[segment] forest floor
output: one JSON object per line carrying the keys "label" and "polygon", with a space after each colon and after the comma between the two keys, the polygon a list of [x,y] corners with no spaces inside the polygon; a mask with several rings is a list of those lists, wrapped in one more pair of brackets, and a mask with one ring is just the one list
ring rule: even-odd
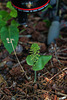
{"label": "forest floor", "polygon": [[[37,15],[39,14],[30,14],[32,15],[28,15],[28,26],[26,27],[21,25],[17,28],[20,30],[19,36],[19,40],[18,45],[16,49],[16,53],[19,60],[24,69],[25,73],[24,74],[21,70],[20,64],[17,61],[16,57],[14,54],[14,52],[10,54],[8,52],[5,48],[1,42],[0,49],[0,100],[67,100],[67,29],[60,31],[60,35],[62,36],[56,39],[56,44],[53,44],[53,43],[48,47],[46,44],[47,36],[49,27],[47,27],[46,23]],[[33,71],[31,66],[27,65],[26,60],[27,55],[29,54],[29,50],[31,46],[32,43],[37,43],[40,47],[40,54],[45,55],[52,55],[52,59],[46,65],[43,70],[39,71],[37,71],[37,78],[38,76],[36,83],[34,83],[34,71]],[[5,7],[5,3],[0,3],[0,10],[4,10],[2,9],[9,10]],[[21,31],[22,29],[23,31],[23,32]]]}

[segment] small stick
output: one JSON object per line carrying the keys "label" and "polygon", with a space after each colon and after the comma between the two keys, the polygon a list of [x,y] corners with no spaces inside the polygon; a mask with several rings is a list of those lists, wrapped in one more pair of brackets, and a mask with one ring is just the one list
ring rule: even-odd
{"label": "small stick", "polygon": [[[12,67],[16,67],[19,66],[19,63],[16,64]],[[20,63],[22,64],[27,60],[22,60]]]}
{"label": "small stick", "polygon": [[59,95],[67,97],[67,95],[60,92],[56,92],[52,91],[50,92],[53,93],[57,95]]}
{"label": "small stick", "polygon": [[14,53],[18,62],[18,63],[20,66],[22,70],[23,73],[24,71],[24,70],[16,54],[12,41],[11,40],[12,47],[14,51]]}
{"label": "small stick", "polygon": [[18,64],[19,64],[21,68],[23,73],[24,73],[26,78],[29,80],[28,76],[27,76],[25,71],[24,71],[23,67],[20,62],[18,58],[13,45],[12,40],[11,41],[12,47],[14,51],[14,53],[18,62]]}
{"label": "small stick", "polygon": [[66,97],[62,97],[60,98],[58,99],[60,100],[66,100]]}
{"label": "small stick", "polygon": [[62,72],[66,70],[67,70],[67,68],[65,68],[63,69],[52,77],[49,81],[50,81]]}
{"label": "small stick", "polygon": [[50,72],[47,72],[38,77],[38,79],[42,78],[43,76],[49,73]]}
{"label": "small stick", "polygon": [[58,56],[58,58],[65,59],[66,61],[67,57],[64,57]]}
{"label": "small stick", "polygon": [[67,48],[60,50],[58,53],[62,52],[67,50]]}
{"label": "small stick", "polygon": [[[52,78],[49,79],[48,83],[58,75],[62,72],[66,70],[67,70],[67,67],[63,69],[52,77]],[[43,80],[42,83],[44,82]]]}
{"label": "small stick", "polygon": [[67,95],[59,92],[58,92],[55,94],[67,97]]}

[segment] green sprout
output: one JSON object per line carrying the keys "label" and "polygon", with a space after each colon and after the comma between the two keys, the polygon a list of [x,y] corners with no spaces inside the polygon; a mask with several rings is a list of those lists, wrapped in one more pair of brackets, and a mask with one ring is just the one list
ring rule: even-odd
{"label": "green sprout", "polygon": [[52,57],[51,55],[46,56],[48,55],[40,55],[40,50],[39,52],[40,48],[37,43],[33,43],[30,48],[30,55],[27,56],[26,61],[28,65],[32,66],[32,68],[35,72],[35,76],[34,81],[35,83],[37,79],[36,74],[36,72],[43,69],[44,67]]}

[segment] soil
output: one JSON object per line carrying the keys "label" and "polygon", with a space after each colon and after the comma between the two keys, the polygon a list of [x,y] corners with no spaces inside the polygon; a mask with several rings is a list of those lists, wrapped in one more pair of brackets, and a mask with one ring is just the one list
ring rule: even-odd
{"label": "soil", "polygon": [[[8,52],[5,48],[3,44],[1,42],[0,49],[0,100],[67,100],[67,29],[64,29],[61,31],[60,32],[61,37],[57,38],[56,40],[56,44],[53,43],[49,46],[46,45],[48,31],[49,29],[46,24],[38,15],[39,14],[32,14],[28,15],[28,26],[26,27],[21,25],[17,28],[20,30],[19,36],[20,36],[17,49],[16,48],[16,53],[19,60],[24,70],[24,72],[23,73],[20,65],[17,61],[16,57],[13,51],[10,55]],[[36,83],[34,81],[34,71],[32,70],[32,66],[27,65],[26,60],[27,55],[29,54],[29,50],[32,43],[37,43],[40,47],[40,54],[45,55],[52,55],[52,59],[46,65],[43,70],[39,71],[37,71],[37,78],[38,76]],[[2,9],[8,10],[5,5],[7,4],[5,3],[0,3],[0,10],[4,10]],[[22,29],[26,30],[23,32],[21,32]]]}

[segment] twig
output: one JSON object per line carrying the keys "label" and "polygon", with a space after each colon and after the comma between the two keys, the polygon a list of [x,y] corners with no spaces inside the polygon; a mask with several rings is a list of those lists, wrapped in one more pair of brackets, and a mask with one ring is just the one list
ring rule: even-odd
{"label": "twig", "polygon": [[45,66],[45,70],[52,76],[52,74],[48,71],[46,67]]}
{"label": "twig", "polygon": [[60,100],[66,100],[66,97],[62,97],[60,98],[58,99]]}
{"label": "twig", "polygon": [[20,31],[19,34],[23,33],[26,29],[24,29]]}
{"label": "twig", "polygon": [[[19,66],[19,63],[16,64],[12,67],[16,67]],[[22,64],[27,60],[22,60],[20,63]]]}
{"label": "twig", "polygon": [[49,81],[51,81],[53,79],[62,72],[66,70],[67,70],[67,68],[65,68],[63,69],[52,77]]}
{"label": "twig", "polygon": [[[67,68],[62,69],[60,72],[59,72],[56,74],[50,79],[49,80],[47,84],[58,75],[62,72],[66,70],[67,70]],[[44,81],[41,82],[44,83]]]}
{"label": "twig", "polygon": [[33,36],[31,35],[19,35],[19,37],[25,37],[29,38]]}
{"label": "twig", "polygon": [[67,53],[63,53],[59,52],[56,54],[61,55],[67,56]]}
{"label": "twig", "polygon": [[59,92],[58,92],[55,94],[67,97],[67,95]]}
{"label": "twig", "polygon": [[60,50],[58,53],[62,52],[67,50],[67,48]]}
{"label": "twig", "polygon": [[55,56],[57,60],[59,63],[60,64],[62,64],[58,58],[57,53],[55,50]]}
{"label": "twig", "polygon": [[[60,95],[65,97],[66,99],[67,95],[62,93],[58,92],[51,91],[51,93],[55,94],[59,96],[60,96]],[[60,98],[59,100],[64,100]],[[62,98],[63,98],[63,97],[62,96]]]}
{"label": "twig", "polygon": [[14,53],[18,62],[18,64],[19,64],[21,68],[23,73],[24,73],[26,78],[29,80],[28,76],[27,76],[25,71],[24,71],[23,67],[20,62],[18,58],[15,50],[13,44],[11,40],[12,47],[14,51]]}
{"label": "twig", "polygon": [[43,76],[49,73],[50,72],[47,72],[38,77],[38,79],[42,78]]}
{"label": "twig", "polygon": [[24,70],[16,54],[16,52],[14,48],[13,43],[11,42],[14,53],[18,62],[18,63],[20,66],[22,70],[23,73],[24,71]]}
{"label": "twig", "polygon": [[67,38],[61,38],[62,40],[67,41]]}
{"label": "twig", "polygon": [[67,57],[64,57],[58,56],[58,58],[65,59],[66,61]]}
{"label": "twig", "polygon": [[65,60],[60,60],[61,63],[66,64],[67,64],[67,61]]}

